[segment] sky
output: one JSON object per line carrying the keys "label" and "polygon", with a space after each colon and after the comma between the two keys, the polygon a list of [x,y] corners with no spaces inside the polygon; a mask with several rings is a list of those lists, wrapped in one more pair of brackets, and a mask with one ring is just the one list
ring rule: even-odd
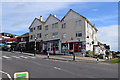
{"label": "sky", "polygon": [[35,17],[40,18],[40,16],[43,16],[43,20],[45,21],[49,15],[50,14],[56,14],[56,17],[60,19],[62,19],[64,16],[69,10],[69,9],[73,9],[73,10],[87,18],[98,30],[98,40],[103,43],[105,43],[111,46],[111,50],[117,51],[118,49],[118,2],[2,2],[2,32],[6,32],[14,34],[21,35],[27,32],[29,32],[29,29],[28,29]]}

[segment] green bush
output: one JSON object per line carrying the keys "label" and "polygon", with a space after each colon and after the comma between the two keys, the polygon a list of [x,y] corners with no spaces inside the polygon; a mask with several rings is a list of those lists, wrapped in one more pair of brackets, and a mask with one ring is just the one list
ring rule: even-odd
{"label": "green bush", "polygon": [[103,59],[103,55],[99,55],[99,59]]}

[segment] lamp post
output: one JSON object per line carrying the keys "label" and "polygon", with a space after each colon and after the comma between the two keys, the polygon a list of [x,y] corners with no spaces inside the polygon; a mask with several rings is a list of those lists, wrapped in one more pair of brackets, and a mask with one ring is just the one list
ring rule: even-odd
{"label": "lamp post", "polygon": [[36,54],[36,42],[37,38],[35,38],[35,44],[34,53],[34,57]]}

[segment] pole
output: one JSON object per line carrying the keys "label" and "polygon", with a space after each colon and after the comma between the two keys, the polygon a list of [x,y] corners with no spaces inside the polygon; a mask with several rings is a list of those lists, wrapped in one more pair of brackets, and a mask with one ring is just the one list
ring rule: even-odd
{"label": "pole", "polygon": [[73,61],[75,61],[75,55],[73,51]]}
{"label": "pole", "polygon": [[49,51],[48,53],[48,60],[49,58]]}
{"label": "pole", "polygon": [[36,56],[36,37],[35,39],[35,45],[34,52],[34,56]]}

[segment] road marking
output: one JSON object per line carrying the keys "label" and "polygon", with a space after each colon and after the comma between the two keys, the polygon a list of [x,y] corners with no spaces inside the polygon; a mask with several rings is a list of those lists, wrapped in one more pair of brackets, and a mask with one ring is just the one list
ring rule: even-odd
{"label": "road marking", "polygon": [[1,56],[4,58],[9,59],[10,57],[5,56]]}
{"label": "road marking", "polygon": [[27,57],[35,59],[36,57],[29,56]]}
{"label": "road marking", "polygon": [[15,56],[11,56],[18,59],[20,59],[20,57]]}
{"label": "road marking", "polygon": [[2,73],[7,75],[10,80],[12,80],[12,77],[10,76],[11,75],[3,71],[0,71]]}
{"label": "road marking", "polygon": [[54,69],[61,70],[61,69],[62,68],[54,67]]}
{"label": "road marking", "polygon": [[21,56],[19,57],[27,59],[29,57]]}

